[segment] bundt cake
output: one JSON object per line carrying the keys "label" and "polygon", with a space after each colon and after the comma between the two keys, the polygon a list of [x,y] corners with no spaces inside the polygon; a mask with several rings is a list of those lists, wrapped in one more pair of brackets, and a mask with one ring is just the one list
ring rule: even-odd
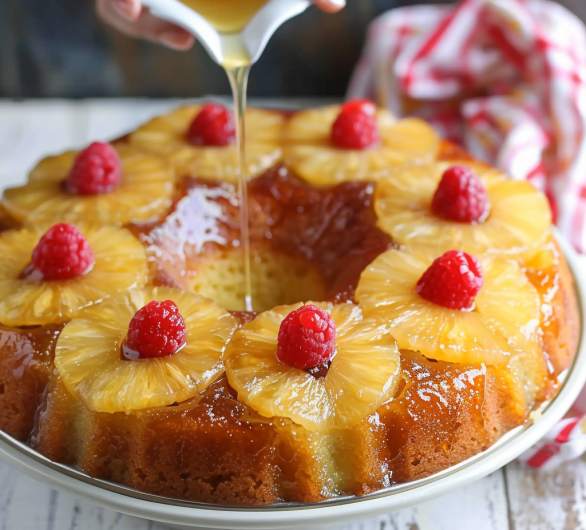
{"label": "bundt cake", "polygon": [[475,160],[458,147],[440,140],[424,121],[399,120],[366,100],[291,113],[249,109],[247,134],[253,313],[244,311],[244,265],[241,251],[233,120],[229,110],[216,104],[182,107],[111,143],[94,142],[84,150],[46,158],[32,170],[26,183],[3,193],[0,249],[0,429],[54,461],[74,466],[89,475],[165,497],[228,505],[264,505],[283,502],[310,503],[341,495],[362,495],[436,473],[482,452],[508,431],[528,421],[533,409],[556,394],[559,374],[572,363],[580,330],[572,276],[552,233],[549,205],[541,192]]}

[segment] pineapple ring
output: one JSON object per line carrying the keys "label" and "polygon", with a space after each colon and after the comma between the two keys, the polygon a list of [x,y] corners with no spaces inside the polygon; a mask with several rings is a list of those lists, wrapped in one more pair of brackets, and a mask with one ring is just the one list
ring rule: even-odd
{"label": "pineapple ring", "polygon": [[120,185],[110,193],[84,196],[70,194],[61,187],[71,167],[77,153],[70,151],[57,156],[50,157],[40,162],[29,175],[29,182],[23,186],[7,189],[4,193],[2,204],[13,218],[27,224],[36,224],[50,221],[61,222],[79,222],[123,225],[132,222],[142,223],[157,220],[171,207],[174,184],[174,171],[162,158],[140,152],[126,145],[115,145],[122,163],[122,180]]}
{"label": "pineapple ring", "polygon": [[389,111],[380,109],[377,112],[377,120],[381,138],[381,145],[362,151],[339,149],[332,146],[330,139],[332,125],[340,112],[341,106],[336,105],[327,107],[299,112],[292,117],[286,132],[286,140],[293,144],[286,149],[286,159],[291,168],[302,178],[313,185],[331,185],[346,181],[379,180],[387,175],[390,169],[416,163],[430,162],[436,158],[439,148],[439,138],[433,129],[424,121],[417,119],[405,119],[397,121]]}
{"label": "pineapple ring", "polygon": [[[159,287],[131,290],[87,310],[65,326],[58,339],[55,355],[55,365],[70,393],[80,399],[92,410],[100,412],[128,412],[150,408],[166,406],[189,399],[205,389],[223,374],[222,352],[236,326],[235,318],[208,299],[195,294],[172,288]],[[120,346],[126,335],[130,321],[136,312],[152,300],[162,301],[172,299],[177,305],[187,327],[186,344],[177,354],[164,357],[129,361],[120,359]]]}
{"label": "pineapple ring", "polygon": [[431,359],[462,363],[485,363],[491,365],[505,365],[520,352],[532,352],[541,354],[537,333],[540,322],[540,301],[538,293],[520,267],[515,261],[486,257],[480,258],[485,282],[476,299],[473,311],[461,311],[446,308],[425,300],[416,293],[417,282],[433,261],[434,256],[428,252],[409,252],[405,250],[392,249],[378,256],[363,272],[359,281],[355,296],[367,316],[376,316],[390,323],[392,332],[401,348],[420,351],[423,355]]}
{"label": "pineapple ring", "polygon": [[[233,183],[237,183],[240,173],[238,152],[236,144],[224,147],[202,146],[194,146],[186,140],[186,134],[193,118],[199,112],[201,105],[183,106],[169,114],[155,118],[130,135],[130,143],[140,149],[167,157],[179,176],[187,175]],[[280,113],[250,108],[246,112],[246,150],[247,176],[251,178],[261,174],[280,160],[282,153],[279,143],[286,118]]]}
{"label": "pineapple ring", "polygon": [[[487,252],[515,256],[531,255],[538,244],[542,243],[549,233],[552,220],[547,199],[528,182],[507,179],[498,171],[484,165],[467,162],[453,161],[402,169],[377,184],[374,203],[379,227],[401,245],[425,247],[437,256],[456,248],[479,256]],[[434,215],[431,210],[432,197],[445,170],[454,164],[469,166],[477,174],[487,190],[490,203],[490,211],[486,220],[477,224],[458,223],[442,219]]]}
{"label": "pineapple ring", "polygon": [[298,304],[281,306],[260,314],[252,321],[237,331],[228,346],[224,357],[229,384],[238,392],[238,398],[262,415],[268,417],[286,417],[312,431],[324,431],[350,428],[377,410],[379,406],[393,395],[399,381],[399,353],[396,342],[384,321],[378,318],[363,318],[360,306],[348,304],[333,305],[329,303],[314,304],[331,313],[337,329],[336,354],[325,378],[317,379],[305,371],[284,364],[276,358],[277,338],[281,322],[289,313],[304,304]]}
{"label": "pineapple ring", "polygon": [[59,154],[46,157],[39,161],[35,167],[29,172],[27,180],[29,183],[36,182],[61,181],[66,176],[73,165],[78,154],[78,151],[71,150]]}
{"label": "pineapple ring", "polygon": [[94,252],[95,262],[91,270],[82,276],[67,280],[42,280],[21,277],[22,272],[30,263],[33,251],[45,231],[39,227],[3,232],[0,236],[0,254],[4,257],[0,261],[0,323],[10,326],[29,326],[65,322],[75,316],[80,309],[99,302],[120,291],[135,287],[141,287],[148,281],[148,269],[146,253],[144,247],[128,230],[110,226],[80,229]]}

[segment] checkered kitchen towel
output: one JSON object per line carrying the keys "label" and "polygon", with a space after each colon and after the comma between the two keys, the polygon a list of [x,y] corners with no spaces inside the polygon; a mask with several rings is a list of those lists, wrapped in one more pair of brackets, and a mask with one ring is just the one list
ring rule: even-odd
{"label": "checkered kitchen towel", "polygon": [[[348,96],[352,98],[369,98],[389,107],[398,115],[417,115],[431,122],[443,137],[464,145],[476,157],[496,165],[516,179],[527,179],[547,194],[558,226],[579,252],[586,253],[586,30],[582,22],[566,9],[553,1],[541,0],[464,0],[456,6],[420,6],[397,9],[384,14],[372,23],[364,51],[350,84]],[[583,392],[574,409],[541,443],[521,458],[533,467],[550,467],[586,451],[586,392]]]}

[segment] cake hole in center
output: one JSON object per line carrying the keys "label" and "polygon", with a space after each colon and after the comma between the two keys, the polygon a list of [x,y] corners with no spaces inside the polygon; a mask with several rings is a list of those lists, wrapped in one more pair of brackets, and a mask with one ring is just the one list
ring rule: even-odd
{"label": "cake hole in center", "polygon": [[[251,249],[252,296],[253,310],[259,312],[268,310],[277,306],[310,301],[320,301],[325,299],[326,285],[319,269],[303,258],[264,246]],[[185,288],[212,299],[227,310],[234,311],[244,311],[245,282],[244,265],[241,253],[238,249],[208,251],[201,254],[195,259],[190,260],[188,273],[164,267],[171,278]]]}

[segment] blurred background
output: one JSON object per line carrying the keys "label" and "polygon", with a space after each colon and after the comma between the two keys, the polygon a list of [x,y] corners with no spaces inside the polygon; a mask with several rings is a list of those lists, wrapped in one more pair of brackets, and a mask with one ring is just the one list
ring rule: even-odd
{"label": "blurred background", "polygon": [[[223,71],[211,61],[199,44],[188,52],[171,51],[159,45],[129,38],[108,27],[97,18],[92,0],[0,0],[0,97],[33,98],[60,97],[194,97],[206,94],[229,94],[229,88]],[[339,14],[327,15],[314,8],[288,22],[276,34],[252,72],[249,88],[252,97],[282,96],[342,96],[360,52],[368,24],[375,16],[393,7],[425,3],[420,0],[348,0],[348,6]],[[561,0],[564,4],[586,20],[586,0]]]}

